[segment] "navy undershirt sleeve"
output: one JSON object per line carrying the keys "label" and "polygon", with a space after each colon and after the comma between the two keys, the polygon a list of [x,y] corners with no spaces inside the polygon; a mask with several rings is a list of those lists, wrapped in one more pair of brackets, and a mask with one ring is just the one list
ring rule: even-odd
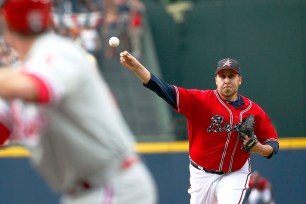
{"label": "navy undershirt sleeve", "polygon": [[168,84],[158,77],[151,73],[151,77],[148,83],[143,85],[154,92],[164,100],[175,109],[177,109],[177,107],[176,96],[174,87],[172,85]]}
{"label": "navy undershirt sleeve", "polygon": [[[148,88],[154,92],[163,99],[175,109],[177,109],[177,105],[176,98],[175,90],[173,86],[165,82],[160,78],[151,73],[151,77],[148,83],[143,85]],[[238,100],[231,102],[227,102],[231,105],[236,108],[237,108],[244,105],[244,102],[241,96],[238,95]]]}
{"label": "navy undershirt sleeve", "polygon": [[270,145],[273,149],[273,150],[272,154],[267,157],[266,158],[270,159],[273,155],[277,153],[279,149],[279,145],[278,142],[271,141],[264,144],[266,145]]}

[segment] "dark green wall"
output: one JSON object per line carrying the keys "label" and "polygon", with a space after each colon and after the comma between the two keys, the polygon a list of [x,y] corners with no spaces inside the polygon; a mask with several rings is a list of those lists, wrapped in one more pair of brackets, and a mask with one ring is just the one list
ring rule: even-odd
{"label": "dark green wall", "polygon": [[194,1],[193,9],[185,13],[185,22],[177,25],[165,10],[164,5],[155,1],[145,0],[148,16],[164,79],[168,82],[188,88],[209,89],[215,89],[214,72],[218,60],[229,56],[240,61],[244,81],[240,89],[241,93],[259,104],[270,116],[281,137],[306,136],[306,112],[305,105],[306,91],[305,72],[306,62],[306,0],[300,0],[210,0]]}

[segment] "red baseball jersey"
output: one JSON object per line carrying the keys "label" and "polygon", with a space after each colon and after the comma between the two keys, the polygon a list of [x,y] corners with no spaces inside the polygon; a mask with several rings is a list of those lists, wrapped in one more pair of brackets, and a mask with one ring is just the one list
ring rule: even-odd
{"label": "red baseball jersey", "polygon": [[177,111],[182,114],[187,118],[188,128],[189,148],[190,158],[199,165],[210,170],[216,170],[224,172],[231,172],[240,169],[246,162],[250,155],[249,153],[245,153],[241,148],[241,141],[238,137],[238,129],[242,121],[250,114],[254,114],[255,120],[254,131],[259,141],[263,144],[270,141],[276,141],[277,143],[278,138],[277,134],[271,123],[270,119],[260,106],[243,96],[241,96],[244,102],[244,105],[237,108],[234,107],[220,97],[217,90],[194,90],[186,89],[174,86],[176,90],[177,107]]}

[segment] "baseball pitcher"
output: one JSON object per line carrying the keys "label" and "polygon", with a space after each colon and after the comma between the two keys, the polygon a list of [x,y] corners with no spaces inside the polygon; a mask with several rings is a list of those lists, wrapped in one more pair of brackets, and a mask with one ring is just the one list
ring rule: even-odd
{"label": "baseball pitcher", "polygon": [[190,187],[188,191],[191,197],[190,204],[233,204],[242,203],[247,188],[251,170],[250,161],[250,154],[258,154],[270,159],[273,154],[277,153],[279,147],[277,134],[271,123],[270,119],[261,107],[246,97],[238,94],[238,89],[242,82],[242,78],[238,61],[228,58],[219,61],[215,73],[216,90],[205,90],[187,89],[168,84],[158,77],[151,73],[136,58],[126,51],[120,53],[120,61],[123,66],[132,71],[138,76],[145,86],[153,91],[162,98],[178,112],[182,114],[187,118],[188,126],[189,149],[190,159]]}

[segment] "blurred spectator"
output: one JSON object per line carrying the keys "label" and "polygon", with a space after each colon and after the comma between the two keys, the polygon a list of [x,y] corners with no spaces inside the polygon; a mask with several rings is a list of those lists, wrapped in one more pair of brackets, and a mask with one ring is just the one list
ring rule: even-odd
{"label": "blurred spectator", "polygon": [[130,5],[131,9],[137,10],[141,12],[144,12],[145,10],[145,6],[141,0],[130,0]]}
{"label": "blurred spectator", "polygon": [[104,31],[103,33],[104,39],[105,57],[108,58],[112,58],[114,57],[116,53],[116,49],[109,46],[108,43],[109,38],[113,36],[118,36],[119,32],[119,18],[118,13],[116,9],[110,8],[112,9],[108,9],[106,14],[105,16],[104,27]]}
{"label": "blurred spectator", "polygon": [[102,42],[100,32],[102,20],[101,16],[104,0],[54,0],[53,6],[55,30],[59,35],[71,38],[74,42],[81,46],[86,50],[90,60],[97,64],[97,67],[101,65]]}
{"label": "blurred spectator", "polygon": [[96,74],[100,73],[99,72],[98,63],[96,58],[92,53],[88,52],[82,44],[82,41],[80,37],[81,29],[80,27],[71,27],[70,29],[66,29],[68,34],[64,33],[63,35],[59,32],[57,33],[63,36],[69,37],[72,40],[78,45],[84,49],[86,56],[89,61],[93,66],[91,66],[91,67]]}
{"label": "blurred spectator", "polygon": [[252,175],[249,182],[249,187],[248,191],[249,195],[247,199],[247,204],[275,204],[273,195],[272,186],[268,179],[262,176],[258,171],[254,171],[252,174]]}
{"label": "blurred spectator", "polygon": [[17,54],[5,41],[1,36],[0,38],[0,67],[10,66],[14,66],[14,64],[18,62],[18,58]]}
{"label": "blurred spectator", "polygon": [[119,37],[120,41],[120,46],[122,50],[130,50],[129,42],[130,43],[129,35],[128,31],[130,22],[130,6],[128,1],[126,0],[115,0],[114,3],[117,8],[117,10],[119,17],[118,27],[118,32],[119,32],[117,36]]}
{"label": "blurred spectator", "polygon": [[96,29],[92,28],[89,26],[85,26],[82,30],[81,28],[80,35],[81,45],[90,53],[94,56],[98,62],[100,58],[101,46],[101,41],[100,36],[97,31]]}
{"label": "blurred spectator", "polygon": [[137,58],[139,58],[141,57],[142,49],[143,26],[142,17],[142,13],[143,13],[145,9],[144,4],[140,1],[142,0],[132,0],[130,1],[131,9],[131,19],[129,32],[130,32],[131,47],[131,51],[133,55]]}
{"label": "blurred spectator", "polygon": [[81,30],[81,28],[76,26],[75,27],[71,27],[69,30],[69,37],[75,42],[79,45],[82,46],[82,40],[80,36]]}
{"label": "blurred spectator", "polygon": [[70,35],[69,28],[68,28],[64,25],[60,25],[56,27],[55,28],[55,32],[62,36],[69,37],[70,37]]}
{"label": "blurred spectator", "polygon": [[92,12],[101,11],[103,7],[103,0],[53,0],[53,5],[54,9],[53,10],[57,13],[65,14],[80,13]]}
{"label": "blurred spectator", "polygon": [[75,11],[75,10],[77,7],[74,0],[64,0],[63,3],[63,9],[65,14],[70,14]]}
{"label": "blurred spectator", "polygon": [[87,10],[87,12],[98,12],[102,10],[103,8],[102,1],[100,0],[80,0],[84,2],[83,4],[84,4]]}
{"label": "blurred spectator", "polygon": [[[54,0],[54,11],[57,15],[57,24],[60,24],[60,28],[56,28],[57,32],[62,35],[67,36],[69,30],[72,38],[77,42],[81,41],[82,46],[90,53],[94,55],[98,63],[101,64],[102,58],[102,49],[103,47],[105,57],[110,59],[114,57],[118,49],[110,47],[108,41],[110,37],[115,36],[120,39],[120,50],[130,50],[136,58],[140,58],[142,53],[143,27],[143,22],[142,15],[145,10],[145,6],[141,0]],[[97,24],[92,22],[97,12],[100,12],[102,17]],[[79,38],[76,38],[75,33],[75,24],[79,24],[77,26],[85,26],[84,29],[80,29],[78,34]],[[79,16],[84,15],[87,13],[84,20],[84,18]],[[81,15],[77,13],[82,13]]]}

